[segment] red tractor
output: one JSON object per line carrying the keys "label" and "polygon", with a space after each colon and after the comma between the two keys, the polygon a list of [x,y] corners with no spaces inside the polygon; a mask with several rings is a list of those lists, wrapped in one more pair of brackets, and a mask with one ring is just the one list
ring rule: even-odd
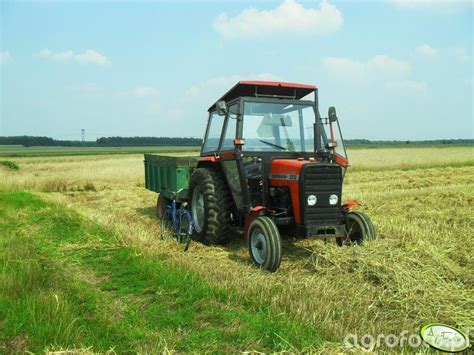
{"label": "red tractor", "polygon": [[[371,221],[364,213],[351,211],[351,207],[359,205],[355,200],[342,204],[342,183],[348,162],[335,109],[330,107],[327,118],[320,117],[318,105],[318,92],[315,86],[295,83],[263,81],[240,81],[219,100],[209,108],[209,118],[198,164],[191,177],[189,185],[189,201],[194,227],[195,238],[206,244],[222,244],[228,241],[233,226],[244,228],[252,263],[271,272],[278,270],[282,256],[282,246],[279,228],[288,225],[298,236],[325,238],[334,237],[339,245],[357,243],[375,238],[375,231]],[[314,100],[304,99],[314,93]]]}

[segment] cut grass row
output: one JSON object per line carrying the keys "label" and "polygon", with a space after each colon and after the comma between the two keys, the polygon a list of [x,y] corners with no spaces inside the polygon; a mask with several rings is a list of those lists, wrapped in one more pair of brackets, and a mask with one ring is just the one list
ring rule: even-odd
{"label": "cut grass row", "polygon": [[[128,154],[161,153],[185,153],[198,154],[200,150],[200,146],[135,146],[113,147],[72,147],[50,146],[41,146],[27,147],[16,145],[0,145],[0,157],[47,157],[103,155]],[[450,151],[471,151],[470,156],[465,157],[469,160],[472,160],[472,151],[474,148],[474,144],[415,144],[405,145],[395,144],[393,145],[387,144],[381,145],[355,145],[346,147],[350,154],[353,152],[357,155],[367,151],[373,157],[372,152],[386,152],[393,155],[399,154],[406,155],[408,151],[413,150],[426,153],[427,152],[431,153],[437,151],[442,155],[449,155]],[[429,162],[430,158],[425,161]]]}
{"label": "cut grass row", "polygon": [[[93,184],[97,190],[119,185],[130,187],[144,187],[144,180],[143,155],[139,154],[119,155],[60,156],[40,157],[26,157],[8,158],[20,168],[17,172],[0,165],[0,188],[12,190],[32,190],[46,192],[64,192],[85,190],[84,185]],[[351,166],[348,170],[348,176],[366,171],[371,173],[374,178],[385,171],[391,174],[397,174],[401,171],[407,172],[422,169],[444,169],[468,167],[474,166],[474,148],[451,147],[443,148],[380,149],[376,150],[370,149],[349,151]],[[192,152],[181,151],[172,153],[159,153],[162,154],[180,155],[197,154]]]}
{"label": "cut grass row", "polygon": [[185,146],[161,146],[113,147],[70,147],[48,146],[22,147],[24,146],[10,146],[0,145],[0,157],[20,157],[29,156],[33,157],[58,156],[98,155],[123,154],[163,153],[180,152],[198,152],[201,147]]}
{"label": "cut grass row", "polygon": [[[134,187],[117,177],[117,182],[110,186],[107,180],[96,180],[105,186],[94,193],[76,192],[40,194],[46,199],[54,200],[103,225],[111,226],[129,245],[198,273],[210,283],[233,292],[237,291],[241,299],[272,300],[272,310],[298,319],[309,326],[321,327],[328,336],[341,342],[346,334],[398,334],[405,330],[417,335],[421,325],[431,322],[443,322],[467,331],[473,328],[473,284],[472,271],[473,267],[472,208],[472,167],[439,169],[419,169],[407,171],[348,172],[344,192],[344,199],[356,199],[362,202],[364,211],[373,219],[380,239],[360,247],[342,248],[315,240],[284,239],[284,257],[280,270],[273,274],[263,273],[250,266],[246,244],[241,235],[235,235],[235,241],[227,246],[209,248],[193,242],[189,253],[181,253],[181,248],[171,241],[159,240],[159,224],[153,214],[156,195],[140,187]],[[344,351],[343,345],[338,349],[325,347],[324,351]]]}
{"label": "cut grass row", "polygon": [[193,272],[123,244],[113,233],[73,212],[24,192],[0,192],[0,352],[41,352],[47,349],[87,349],[102,352],[112,349],[118,352],[152,352],[172,350],[185,351],[200,350],[229,352],[252,350],[264,351],[293,350],[314,350],[324,342],[318,330],[300,323],[286,315],[272,313],[270,304],[256,304],[250,299],[239,299],[230,291],[211,286]]}
{"label": "cut grass row", "polygon": [[[468,332],[473,326],[473,267],[472,209],[473,203],[472,182],[473,168],[468,166],[452,168],[418,168],[423,164],[450,163],[472,158],[472,149],[456,148],[442,149],[413,149],[359,150],[350,154],[354,161],[381,167],[379,172],[349,170],[344,184],[344,199],[358,199],[378,229],[379,239],[360,248],[343,248],[312,240],[285,240],[284,258],[280,272],[269,275],[249,266],[246,244],[239,235],[229,246],[208,248],[194,242],[187,254],[172,241],[158,239],[160,225],[152,215],[156,195],[143,189],[143,156],[107,156],[19,158],[20,171],[0,170],[0,189],[33,189],[41,191],[65,191],[39,194],[43,198],[67,206],[83,216],[111,229],[135,250],[155,258],[161,258],[183,270],[192,270],[207,282],[232,294],[238,293],[238,304],[248,305],[247,301],[266,303],[271,300],[272,313],[283,313],[290,319],[296,318],[307,326],[320,326],[331,339],[340,340],[349,332],[360,335],[408,331],[417,333],[420,326],[428,322],[444,322]],[[74,186],[81,186],[87,181],[93,181],[97,191],[82,191]],[[416,166],[414,170],[385,170],[406,163]],[[336,352],[332,344],[326,343],[322,351]],[[169,344],[170,349],[177,347]]]}

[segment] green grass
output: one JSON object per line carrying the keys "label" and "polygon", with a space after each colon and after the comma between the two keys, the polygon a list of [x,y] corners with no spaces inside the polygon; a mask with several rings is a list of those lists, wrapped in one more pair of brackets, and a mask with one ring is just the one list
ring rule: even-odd
{"label": "green grass", "polygon": [[350,150],[367,149],[399,149],[422,148],[431,149],[436,148],[440,149],[447,148],[457,148],[455,147],[464,148],[472,148],[474,145],[473,143],[455,143],[443,144],[439,143],[411,142],[410,144],[398,143],[384,143],[362,144],[345,144],[345,148]]}
{"label": "green grass", "polygon": [[0,165],[6,166],[8,168],[12,170],[19,170],[19,166],[15,163],[11,161],[6,160],[4,161],[0,161]]}
{"label": "green grass", "polygon": [[[161,146],[162,147],[152,146],[96,147],[71,147],[49,146],[42,146],[26,147],[19,145],[0,145],[0,157],[19,157],[64,156],[87,155],[129,154],[154,153],[194,152],[199,152],[201,147]],[[436,148],[440,149],[459,148],[472,148],[473,144],[430,144],[422,143],[400,144],[387,144],[369,144],[365,145],[361,144],[345,146],[351,151],[356,150],[364,150],[368,149],[372,150],[387,149],[401,149],[422,148],[431,149]]]}
{"label": "green grass", "polygon": [[86,155],[128,154],[155,153],[191,152],[198,152],[201,147],[162,146],[160,147],[154,146],[132,147],[70,147],[44,146],[26,147],[15,145],[0,145],[0,157],[48,156],[63,156]]}
{"label": "green grass", "polygon": [[189,351],[197,350],[230,352],[250,350],[269,351],[316,349],[324,342],[318,330],[301,324],[285,314],[273,314],[271,304],[256,304],[250,299],[240,300],[235,294],[209,285],[194,273],[125,245],[107,230],[73,212],[23,192],[1,192],[0,197],[0,352],[41,352],[47,349],[85,349],[102,352],[112,349],[118,352],[154,352],[166,350]]}

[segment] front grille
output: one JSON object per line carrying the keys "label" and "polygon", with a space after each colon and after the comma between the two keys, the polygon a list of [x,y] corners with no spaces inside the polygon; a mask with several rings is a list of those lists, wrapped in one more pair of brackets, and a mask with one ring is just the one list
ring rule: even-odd
{"label": "front grille", "polygon": [[[332,164],[310,163],[304,166],[300,175],[301,207],[303,223],[306,227],[329,226],[333,226],[338,224],[340,220],[341,199],[342,189],[342,168],[338,165]],[[307,206],[307,199],[309,195],[314,195],[318,198],[315,206]],[[338,195],[338,201],[336,205],[329,205],[329,197],[333,194]]]}

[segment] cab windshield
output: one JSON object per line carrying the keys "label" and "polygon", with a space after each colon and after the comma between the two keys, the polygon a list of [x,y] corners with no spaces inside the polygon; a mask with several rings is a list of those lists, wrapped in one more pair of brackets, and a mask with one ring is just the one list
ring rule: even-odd
{"label": "cab windshield", "polygon": [[243,137],[245,141],[244,150],[249,151],[255,151],[306,152],[310,152],[314,151],[314,134],[313,125],[315,121],[315,117],[314,106],[310,103],[303,103],[299,104],[295,103],[279,103],[246,101],[244,104],[243,127]]}

